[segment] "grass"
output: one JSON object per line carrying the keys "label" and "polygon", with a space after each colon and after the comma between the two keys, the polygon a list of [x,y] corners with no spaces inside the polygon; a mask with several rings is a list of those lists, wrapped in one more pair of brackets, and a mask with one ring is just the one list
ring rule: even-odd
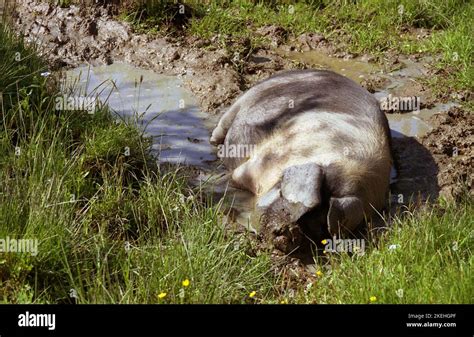
{"label": "grass", "polygon": [[[246,235],[238,235],[224,228],[220,204],[212,204],[200,189],[189,187],[183,169],[158,167],[149,154],[150,143],[132,121],[116,123],[113,115],[105,106],[92,115],[82,111],[56,111],[54,103],[59,88],[55,76],[41,76],[48,68],[33,48],[27,46],[3,25],[0,30],[0,89],[2,96],[0,128],[0,238],[38,239],[38,254],[0,252],[0,303],[347,303],[474,303],[474,291],[472,282],[474,223],[472,199],[456,204],[441,201],[432,208],[401,214],[377,241],[369,241],[364,255],[331,254],[327,257],[316,257],[318,275],[290,287],[282,276],[274,273],[268,252],[255,250],[254,241]],[[130,154],[125,156],[124,147],[130,148]]]}
{"label": "grass", "polygon": [[322,273],[307,292],[300,291],[293,300],[297,302],[338,303],[371,303],[370,297],[376,303],[474,303],[474,286],[471,281],[474,264],[473,250],[474,246],[474,208],[471,200],[467,200],[459,205],[445,204],[436,209],[413,213],[408,211],[396,219],[391,227],[377,243],[372,242],[371,246],[363,256],[343,254],[339,256],[332,254],[320,269]]}

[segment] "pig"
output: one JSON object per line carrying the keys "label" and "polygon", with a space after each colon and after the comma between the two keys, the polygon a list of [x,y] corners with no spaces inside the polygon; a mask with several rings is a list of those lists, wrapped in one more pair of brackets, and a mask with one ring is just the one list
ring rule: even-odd
{"label": "pig", "polygon": [[244,147],[253,150],[240,155],[234,150],[230,156],[222,156],[225,166],[232,171],[231,180],[235,186],[253,192],[256,197],[256,208],[267,218],[283,218],[290,223],[299,222],[306,232],[317,236],[326,233],[333,235],[344,235],[353,232],[364,220],[370,218],[384,207],[388,192],[392,162],[390,130],[386,116],[380,109],[378,101],[366,90],[353,81],[331,70],[286,70],[258,83],[238,98],[220,119],[211,136],[210,142],[221,147]]}

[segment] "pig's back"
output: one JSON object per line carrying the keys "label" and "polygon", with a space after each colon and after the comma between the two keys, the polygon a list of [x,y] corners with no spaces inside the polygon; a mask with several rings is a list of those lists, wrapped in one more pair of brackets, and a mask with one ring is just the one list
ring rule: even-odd
{"label": "pig's back", "polygon": [[351,80],[332,71],[312,70],[297,70],[279,73],[259,83],[250,89],[235,102],[239,110],[229,131],[227,142],[233,143],[232,139],[243,132],[249,135],[247,141],[252,144],[256,144],[264,137],[296,116],[309,111],[335,112],[350,115],[355,120],[377,124],[383,127],[388,137],[390,136],[387,119],[380,110],[377,100],[366,90]]}

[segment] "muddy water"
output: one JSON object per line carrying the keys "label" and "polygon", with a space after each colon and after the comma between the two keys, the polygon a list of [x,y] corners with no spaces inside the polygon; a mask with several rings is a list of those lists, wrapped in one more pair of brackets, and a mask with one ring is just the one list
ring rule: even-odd
{"label": "muddy water", "polygon": [[331,57],[319,51],[299,52],[294,52],[280,51],[281,54],[288,58],[305,63],[306,64],[311,65],[315,68],[320,69],[329,69],[337,72],[359,83],[369,76],[368,75],[380,70],[376,65],[356,59],[344,59]]}
{"label": "muddy water", "polygon": [[125,64],[116,63],[112,65],[93,67],[84,66],[66,72],[66,81],[64,88],[73,86],[76,95],[86,96],[98,94],[102,102],[106,102],[112,110],[122,117],[137,122],[153,140],[152,150],[160,162],[180,163],[205,167],[209,167],[209,162],[217,160],[209,142],[209,130],[211,126],[206,114],[202,113],[193,97],[183,86],[182,80],[176,77],[160,75],[153,72]]}
{"label": "muddy water", "polygon": [[409,136],[419,138],[432,130],[432,126],[429,122],[429,119],[436,113],[448,111],[452,107],[458,105],[454,103],[447,103],[445,104],[439,104],[432,108],[428,109],[423,109],[402,114],[400,113],[387,114],[392,133],[392,137],[400,138],[402,137]]}

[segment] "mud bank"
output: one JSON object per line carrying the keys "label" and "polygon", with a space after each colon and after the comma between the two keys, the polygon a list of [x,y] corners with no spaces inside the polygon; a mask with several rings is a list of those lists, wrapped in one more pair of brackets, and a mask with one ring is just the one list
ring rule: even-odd
{"label": "mud bank", "polygon": [[[279,70],[289,68],[291,63],[276,55],[267,59],[265,50],[258,52],[247,60],[247,68],[252,70],[247,74],[241,74],[233,67],[235,55],[229,55],[227,51],[214,47],[212,41],[205,41],[189,37],[152,37],[148,35],[134,33],[129,24],[114,19],[110,10],[100,7],[80,7],[72,5],[68,8],[62,8],[46,3],[28,0],[18,1],[14,17],[14,24],[25,37],[27,41],[38,44],[48,58],[53,69],[72,68],[88,63],[95,65],[103,65],[122,62],[169,75],[177,75],[183,78],[185,84],[197,98],[203,111],[214,113],[218,112],[217,108],[227,105],[250,84]],[[233,41],[245,45],[247,41]]]}

